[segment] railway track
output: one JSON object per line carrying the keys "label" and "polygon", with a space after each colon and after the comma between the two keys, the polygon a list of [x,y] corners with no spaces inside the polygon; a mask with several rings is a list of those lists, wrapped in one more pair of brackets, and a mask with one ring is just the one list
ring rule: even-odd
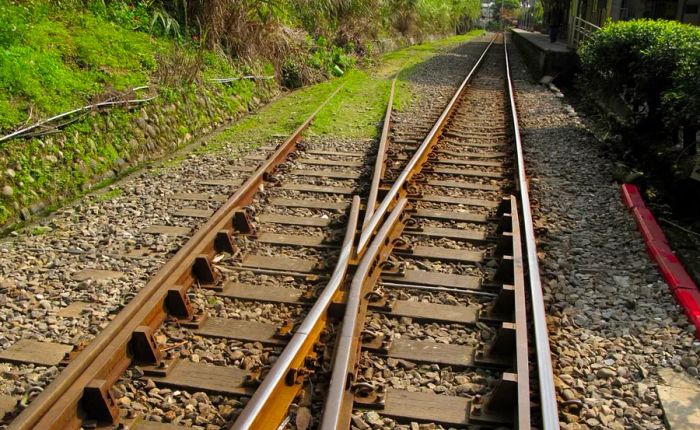
{"label": "railway track", "polygon": [[[318,110],[281,145],[266,148],[230,168],[248,179],[221,178],[202,186],[239,186],[230,198],[210,192],[184,193],[175,197],[190,202],[226,201],[214,212],[211,205],[182,209],[182,216],[209,218],[119,314],[85,349],[71,359],[58,377],[9,425],[11,429],[113,428],[176,429],[189,424],[224,428],[318,428],[381,427],[420,421],[456,427],[558,428],[554,396],[522,153],[504,43],[500,38],[488,45],[451,99],[432,105],[408,127],[398,126],[392,113],[393,86],[378,148],[370,142],[303,142],[302,135]],[[149,420],[154,407],[170,424]],[[201,391],[217,397],[214,405]],[[185,409],[185,417],[167,412]]]}

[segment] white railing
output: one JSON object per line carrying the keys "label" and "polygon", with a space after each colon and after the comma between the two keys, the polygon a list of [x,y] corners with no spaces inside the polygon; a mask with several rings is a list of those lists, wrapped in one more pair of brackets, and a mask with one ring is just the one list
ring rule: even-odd
{"label": "white railing", "polygon": [[574,18],[574,21],[572,39],[572,43],[573,47],[577,47],[580,42],[584,41],[590,37],[595,32],[600,29],[600,27],[578,16]]}

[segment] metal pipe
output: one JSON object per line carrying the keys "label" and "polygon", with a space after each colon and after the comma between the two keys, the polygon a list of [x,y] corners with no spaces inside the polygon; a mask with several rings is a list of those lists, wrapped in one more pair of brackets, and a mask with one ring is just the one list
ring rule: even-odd
{"label": "metal pipe", "polygon": [[520,196],[525,237],[526,255],[529,279],[532,310],[538,366],[538,375],[540,391],[540,400],[542,412],[542,428],[546,430],[559,430],[559,418],[553,376],[551,356],[538,261],[535,238],[525,166],[523,147],[520,135],[518,118],[508,58],[507,44],[504,36],[504,48],[508,89],[516,148],[516,154],[518,169],[517,173],[520,186]]}
{"label": "metal pipe", "polygon": [[438,135],[452,111],[455,107],[467,84],[480,65],[483,59],[495,40],[495,36],[494,38],[485,49],[473,67],[463,81],[431,130],[421,144],[407,165],[403,170],[369,221],[365,225],[361,234],[357,249],[358,255],[362,255],[371,238],[375,230],[379,225],[381,220],[388,210],[392,202],[398,198],[399,192],[412,175],[422,157],[425,155],[432,142]]}
{"label": "metal pipe", "polygon": [[[149,98],[118,101],[106,101],[88,105],[68,111],[40,121],[30,126],[23,128],[17,130],[0,138],[0,142],[25,135],[28,132],[44,125],[62,118],[64,118],[77,113],[99,108],[117,105],[124,105],[146,103],[158,97],[154,96]],[[141,86],[132,89],[131,92],[148,88],[148,86]]]}
{"label": "metal pipe", "polygon": [[381,250],[385,246],[385,242],[394,225],[401,215],[407,204],[407,198],[402,198],[396,205],[378,232],[359,264],[347,295],[346,306],[341,331],[337,339],[336,350],[332,373],[321,423],[318,429],[325,430],[337,430],[342,412],[343,400],[352,378],[351,360],[354,353],[353,346],[358,338],[357,330],[363,328],[358,326],[358,315],[362,300],[362,292],[364,283],[371,273],[372,269],[376,267],[376,259]]}
{"label": "metal pipe", "polygon": [[348,222],[338,262],[328,283],[315,303],[269,372],[231,428],[235,430],[241,430],[250,428],[258,418],[269,401],[278,385],[283,382],[291,366],[311,332],[321,319],[322,315],[326,312],[335,295],[344,281],[352,255],[354,240],[357,228],[360,206],[360,196],[354,195]]}

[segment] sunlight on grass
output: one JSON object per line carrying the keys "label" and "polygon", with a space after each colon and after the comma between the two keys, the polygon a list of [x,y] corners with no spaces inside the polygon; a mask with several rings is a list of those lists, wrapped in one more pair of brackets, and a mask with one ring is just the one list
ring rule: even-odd
{"label": "sunlight on grass", "polygon": [[[450,49],[476,36],[483,34],[479,29],[463,35],[455,36],[437,41],[413,46],[379,56],[379,66],[370,70],[350,70],[343,77],[292,92],[274,101],[256,113],[244,119],[219,135],[202,150],[210,151],[229,143],[247,142],[253,146],[269,141],[275,137],[285,137],[290,134],[340,85],[345,83],[344,87],[319,114],[307,133],[309,135],[326,135],[355,138],[373,138],[377,136],[385,111],[392,79],[396,72],[427,60],[433,56]],[[398,82],[394,108],[399,110],[412,98],[408,85],[404,82]]]}

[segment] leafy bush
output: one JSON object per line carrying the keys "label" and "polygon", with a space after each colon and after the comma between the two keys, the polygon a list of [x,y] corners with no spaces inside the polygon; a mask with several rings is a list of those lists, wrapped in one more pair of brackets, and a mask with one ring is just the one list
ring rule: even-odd
{"label": "leafy bush", "polygon": [[700,116],[700,29],[691,25],[670,21],[643,20],[609,23],[579,47],[584,79],[592,85],[606,93],[619,94],[635,113],[637,124],[644,118],[650,127],[663,121],[670,126],[686,125],[697,126]]}

